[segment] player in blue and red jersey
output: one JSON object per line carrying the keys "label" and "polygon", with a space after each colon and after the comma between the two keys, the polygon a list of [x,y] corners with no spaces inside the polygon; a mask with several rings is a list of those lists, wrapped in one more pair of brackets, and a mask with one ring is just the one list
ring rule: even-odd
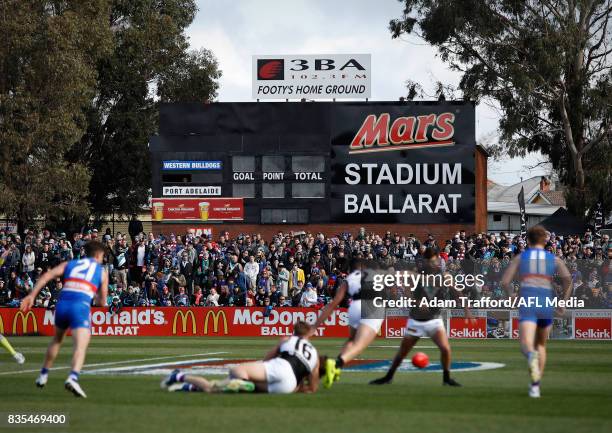
{"label": "player in blue and red jersey", "polygon": [[98,306],[105,306],[108,288],[108,276],[102,265],[106,247],[98,241],[90,241],[85,246],[86,257],[62,263],[47,272],[40,277],[30,294],[22,300],[21,311],[26,312],[31,308],[40,290],[53,280],[59,277],[63,277],[63,285],[56,308],[55,321],[55,334],[47,350],[43,366],[36,382],[37,387],[43,387],[47,384],[49,370],[58,354],[62,343],[67,331],[71,330],[74,343],[73,355],[70,374],[65,382],[65,388],[78,397],[87,397],[78,381],[80,372],[84,362],[87,349],[91,335],[90,326],[90,307],[95,297]]}
{"label": "player in blue and red jersey", "polygon": [[[540,398],[540,381],[544,370],[546,359],[546,344],[551,328],[555,311],[553,300],[556,296],[553,286],[553,276],[558,275],[561,281],[562,289],[561,293],[566,301],[571,294],[572,282],[570,274],[563,261],[545,249],[547,241],[547,233],[543,226],[534,226],[526,232],[529,248],[513,259],[507,269],[502,280],[502,286],[509,291],[512,282],[517,274],[520,281],[519,302],[519,334],[521,350],[527,359],[531,381],[529,397]],[[564,309],[558,308],[558,312],[562,314]]]}

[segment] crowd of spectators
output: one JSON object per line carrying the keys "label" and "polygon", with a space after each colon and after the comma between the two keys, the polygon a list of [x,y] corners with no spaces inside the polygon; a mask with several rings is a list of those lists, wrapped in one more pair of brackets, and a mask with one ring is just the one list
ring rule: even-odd
{"label": "crowd of spectators", "polygon": [[[320,307],[329,301],[348,272],[351,259],[357,257],[378,261],[382,267],[400,269],[406,266],[417,266],[427,247],[439,250],[443,270],[450,273],[483,273],[486,282],[467,293],[472,299],[485,296],[500,299],[508,297],[499,283],[501,275],[513,256],[526,248],[524,238],[503,234],[467,234],[461,230],[448,240],[437,239],[432,235],[420,240],[412,234],[394,233],[367,233],[363,228],[355,235],[347,233],[327,237],[321,233],[278,233],[268,240],[257,234],[241,234],[231,237],[227,232],[214,239],[189,231],[185,234],[156,235],[143,233],[141,227],[130,224],[130,233],[101,233],[94,229],[72,234],[53,233],[48,230],[30,231],[22,235],[0,231],[0,306],[17,306],[43,272],[61,262],[83,256],[85,243],[92,238],[101,241],[109,247],[104,265],[109,271],[109,305],[115,310],[129,306],[203,306]],[[546,248],[565,261],[572,275],[574,296],[583,300],[587,308],[612,308],[612,276],[610,272],[612,245],[607,235],[596,237],[588,230],[585,234],[562,237],[551,233]],[[42,290],[36,302],[37,307],[54,308],[63,282],[58,278]]]}

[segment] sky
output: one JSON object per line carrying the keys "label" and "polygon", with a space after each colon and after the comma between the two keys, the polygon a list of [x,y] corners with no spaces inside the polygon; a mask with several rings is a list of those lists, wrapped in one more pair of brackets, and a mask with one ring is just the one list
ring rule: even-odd
{"label": "sky", "polygon": [[[419,81],[427,94],[434,95],[434,82],[457,84],[461,75],[449,69],[436,54],[436,49],[414,36],[392,39],[388,27],[389,20],[401,16],[402,3],[395,0],[197,0],[198,12],[195,19],[187,31],[191,47],[195,49],[206,48],[214,52],[222,72],[218,101],[223,102],[251,101],[251,55],[276,54],[302,54],[369,53],[372,57],[372,101],[393,101],[406,94],[406,80]],[[532,168],[544,159],[540,154],[531,154],[524,158],[504,158],[498,161],[489,161],[488,177],[495,182],[508,185],[530,177],[549,173],[546,165]],[[499,116],[495,108],[485,104],[478,104],[476,112],[476,141],[495,140]]]}

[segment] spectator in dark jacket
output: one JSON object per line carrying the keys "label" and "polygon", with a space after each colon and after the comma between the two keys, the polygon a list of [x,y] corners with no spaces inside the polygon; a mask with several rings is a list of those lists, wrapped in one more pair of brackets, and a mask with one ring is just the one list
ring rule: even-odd
{"label": "spectator in dark jacket", "polygon": [[133,214],[128,226],[128,232],[131,238],[132,244],[135,240],[136,236],[137,236],[144,231],[143,225],[141,221],[139,220],[138,219],[136,214]]}

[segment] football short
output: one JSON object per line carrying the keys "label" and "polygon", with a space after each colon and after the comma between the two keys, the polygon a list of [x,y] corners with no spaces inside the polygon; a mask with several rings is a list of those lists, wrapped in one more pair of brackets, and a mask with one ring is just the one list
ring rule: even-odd
{"label": "football short", "polygon": [[530,288],[521,288],[521,301],[526,302],[530,299],[533,301],[537,300],[539,306],[527,305],[519,307],[519,323],[525,321],[535,322],[539,328],[544,328],[552,324],[554,315],[554,309],[549,302],[552,298],[549,292],[544,292]]}
{"label": "football short", "polygon": [[377,334],[379,332],[383,322],[383,319],[372,319],[362,318],[361,313],[361,300],[353,300],[350,305],[348,311],[349,326],[356,329],[362,324],[367,326],[374,330]]}
{"label": "football short", "polygon": [[407,322],[405,335],[416,337],[431,337],[437,333],[439,329],[444,329],[444,324],[442,319],[438,318],[430,320],[424,321],[420,321],[409,318]]}
{"label": "football short", "polygon": [[527,321],[536,323],[537,327],[541,328],[545,328],[549,326],[553,323],[553,319],[554,311],[548,311],[544,312],[537,309],[531,309],[528,308],[524,309],[519,309],[519,323]]}
{"label": "football short", "polygon": [[266,370],[267,392],[273,394],[289,394],[294,392],[297,386],[297,382],[295,374],[288,361],[281,358],[274,358],[264,362],[265,372]]}
{"label": "football short", "polygon": [[55,319],[55,326],[62,329],[90,328],[91,324],[90,319],[90,304],[84,300],[74,301],[62,301],[60,300],[56,306]]}

